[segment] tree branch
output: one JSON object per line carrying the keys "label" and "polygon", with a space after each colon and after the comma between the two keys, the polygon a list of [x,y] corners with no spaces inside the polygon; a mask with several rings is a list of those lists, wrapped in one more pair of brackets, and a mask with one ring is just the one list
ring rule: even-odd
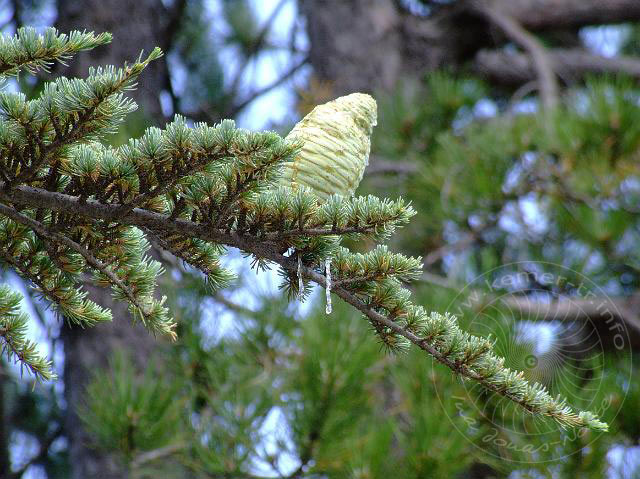
{"label": "tree branch", "polygon": [[292,77],[304,66],[308,63],[309,57],[305,57],[298,62],[293,64],[288,70],[283,73],[275,80],[271,83],[249,94],[245,99],[234,105],[227,111],[225,116],[230,117],[234,117],[257,98],[280,86],[286,81]]}
{"label": "tree branch", "polygon": [[[161,231],[173,232],[237,248],[256,257],[276,263],[292,275],[298,274],[298,264],[295,258],[285,256],[271,243],[265,243],[264,239],[211,229],[208,225],[195,223],[178,218],[172,219],[168,216],[136,208],[122,217],[118,217],[119,206],[99,203],[93,199],[82,202],[76,197],[25,186],[15,187],[9,196],[0,181],[0,200],[35,207],[42,207],[56,211],[63,211],[94,219],[111,220],[117,216],[119,223]],[[490,381],[463,362],[453,360],[430,344],[429,340],[418,336],[398,323],[394,319],[379,312],[353,292],[342,286],[332,287],[333,293],[360,311],[373,323],[403,337],[461,376],[478,382],[488,389],[518,404],[526,410],[536,412],[525,399]],[[327,289],[326,277],[308,266],[301,266],[300,271],[302,276]]]}
{"label": "tree branch", "polygon": [[[622,73],[640,79],[640,59],[633,57],[625,56],[605,57],[580,49],[554,49],[546,52],[554,70],[564,81],[577,81],[589,74]],[[491,50],[482,50],[475,56],[474,67],[478,73],[506,85],[517,85],[526,83],[536,78],[535,70],[529,57],[522,54]]]}
{"label": "tree branch", "polygon": [[[288,0],[281,0],[274,8],[269,17],[261,29],[258,33],[251,46],[251,51],[247,52],[243,61],[231,83],[229,90],[229,98],[235,98],[237,94],[241,79],[251,59],[261,47],[277,16]],[[230,115],[222,115],[227,117]]]}
{"label": "tree branch", "polygon": [[494,8],[511,17],[526,28],[534,31],[561,28],[578,28],[586,25],[597,24],[620,23],[636,21],[640,20],[640,3],[636,0],[498,0],[493,3]]}
{"label": "tree branch", "polygon": [[381,175],[389,173],[394,174],[404,174],[406,175],[416,173],[418,170],[418,166],[416,163],[407,161],[392,161],[376,158],[372,160],[367,168],[367,176],[369,177],[373,175]]}
{"label": "tree branch", "polygon": [[508,37],[527,51],[531,58],[538,79],[540,92],[543,108],[548,111],[557,105],[559,95],[557,81],[552,64],[544,47],[535,36],[530,33],[525,29],[512,17],[485,1],[474,1],[473,6],[494,24],[500,28]]}
{"label": "tree branch", "polygon": [[526,296],[517,296],[512,295],[500,298],[500,302],[526,316],[546,321],[589,321],[598,332],[600,338],[607,338],[611,341],[613,346],[617,346],[612,338],[621,330],[614,324],[616,319],[626,326],[622,331],[627,333],[629,338],[621,338],[623,342],[629,339],[632,347],[640,346],[640,320],[634,312],[633,299],[623,298],[613,298],[601,297],[588,299],[579,297],[564,301],[545,302],[536,300]]}
{"label": "tree branch", "polygon": [[142,453],[135,458],[131,463],[132,468],[137,468],[147,463],[170,456],[184,449],[186,445],[183,443],[175,443],[177,444],[172,444],[149,451]]}
{"label": "tree branch", "polygon": [[[261,238],[213,229],[207,226],[178,218],[172,219],[164,215],[136,208],[117,220],[121,223],[157,231],[187,235],[207,241],[232,246],[261,258],[275,262],[291,273],[296,275],[297,265],[296,259],[285,256],[279,252],[275,242],[271,243]],[[76,197],[26,186],[15,187],[10,196],[2,189],[3,185],[0,181],[0,200],[21,204],[27,206],[44,208],[93,219],[112,220],[119,215],[119,206],[100,203],[94,200],[81,201]],[[439,361],[461,374],[474,379],[479,379],[472,371],[461,369],[454,363],[446,359],[420,338],[406,331],[397,324],[379,313],[352,293],[344,286],[338,285],[333,286],[332,291],[347,302],[363,312],[368,318],[389,328],[431,354]],[[302,275],[326,288],[325,277],[312,269],[304,267]],[[634,322],[635,315],[630,313],[630,308],[619,308],[622,320],[629,325],[632,331],[636,330]],[[452,287],[447,281],[436,281],[442,287]],[[640,337],[640,323],[636,320],[638,329]],[[426,280],[435,281],[431,276]],[[302,235],[308,234],[303,230]],[[329,231],[327,234],[336,234]]]}
{"label": "tree branch", "polygon": [[[75,251],[81,255],[90,266],[107,276],[110,282],[124,293],[131,304],[136,307],[145,318],[149,318],[149,312],[147,307],[139,302],[135,295],[129,286],[124,283],[110,268],[97,258],[87,249],[64,235],[51,231],[41,223],[28,217],[5,205],[0,204],[0,213],[25,226],[33,230],[40,236],[48,240],[65,246]],[[175,332],[169,332],[170,336],[175,340]]]}

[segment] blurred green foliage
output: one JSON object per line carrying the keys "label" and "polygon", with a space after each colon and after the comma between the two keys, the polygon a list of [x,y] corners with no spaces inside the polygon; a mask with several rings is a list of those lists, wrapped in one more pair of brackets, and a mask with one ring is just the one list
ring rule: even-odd
{"label": "blurred green foliage", "polygon": [[[505,477],[517,471],[517,477],[602,477],[610,469],[606,453],[616,445],[633,444],[638,438],[638,380],[629,374],[633,358],[602,346],[588,348],[575,359],[554,343],[546,353],[535,353],[537,338],[521,339],[518,332],[524,321],[537,321],[501,306],[461,309],[460,323],[472,332],[494,337],[497,350],[530,379],[546,383],[554,394],[566,395],[573,407],[599,410],[612,427],[608,434],[563,430],[456,378],[415,351],[399,356],[384,355],[357,314],[337,300],[332,315],[326,316],[318,299],[309,315],[293,314],[282,299],[263,295],[261,307],[251,314],[233,316],[234,331],[205,346],[193,320],[208,313],[203,290],[185,283],[173,306],[187,308],[176,366],[183,373],[191,406],[182,418],[200,439],[172,459],[196,473],[240,477],[263,473],[286,475],[299,466],[298,477],[362,478],[405,477],[464,477],[474,471],[487,477]],[[595,79],[567,94],[564,106],[549,116],[504,112],[488,119],[477,105],[487,99],[487,89],[477,82],[438,73],[422,83],[407,84],[389,97],[379,96],[381,124],[374,134],[374,159],[414,163],[417,174],[366,177],[361,193],[385,186],[390,197],[403,193],[421,214],[394,240],[398,249],[428,255],[436,246],[452,248],[427,269],[447,280],[449,287],[426,282],[415,290],[418,302],[434,310],[454,309],[477,290],[462,288],[467,281],[499,265],[525,258],[571,268],[566,284],[577,284],[583,274],[591,280],[596,293],[627,294],[637,289],[638,217],[632,198],[638,187],[640,134],[636,86],[624,78]],[[579,294],[569,286],[554,285],[549,292],[566,297]],[[536,205],[533,217],[522,214],[523,198]],[[486,288],[497,276],[487,273],[489,283],[475,282],[473,288]]]}
{"label": "blurred green foliage", "polygon": [[[99,373],[91,387],[85,420],[102,446],[115,451],[130,465],[133,477],[147,477],[150,470],[162,470],[166,477],[288,477],[361,478],[465,477],[471,473],[489,477],[601,477],[611,469],[606,455],[612,447],[636,443],[639,437],[638,388],[631,355],[597,344],[574,358],[552,341],[547,353],[536,352],[536,340],[522,339],[520,326],[538,320],[500,305],[469,302],[474,293],[512,294],[515,290],[491,285],[501,272],[522,273],[521,265],[494,267],[523,259],[566,267],[567,282],[544,288],[532,281],[528,288],[561,297],[580,297],[575,287],[585,275],[597,295],[629,296],[638,289],[638,214],[637,206],[640,135],[636,86],[622,78],[595,79],[567,94],[564,106],[547,116],[506,111],[487,117],[480,105],[490,98],[489,88],[474,80],[462,79],[442,73],[402,87],[388,97],[379,94],[380,124],[374,134],[373,164],[380,159],[413,164],[416,172],[366,176],[360,194],[384,187],[388,197],[406,196],[420,213],[394,240],[396,249],[424,255],[445,248],[426,268],[429,274],[443,279],[444,285],[427,281],[415,288],[416,301],[434,310],[458,312],[462,326],[474,333],[493,336],[498,351],[509,359],[507,365],[524,371],[526,378],[545,383],[553,393],[565,395],[574,407],[599,411],[612,428],[608,434],[558,429],[551,421],[536,418],[474,385],[462,382],[415,350],[403,355],[386,355],[357,313],[336,299],[332,315],[324,315],[323,299],[315,298],[310,312],[304,315],[283,298],[256,292],[260,305],[252,311],[239,303],[233,315],[216,318],[222,311],[198,274],[183,270],[166,279],[165,291],[180,327],[178,344],[169,350],[168,370],[160,374],[147,371],[137,382],[123,357],[115,361],[113,371]],[[171,451],[153,460],[140,462],[151,449]],[[255,279],[243,274],[241,287],[252,289]],[[142,436],[130,439],[133,418]],[[465,289],[466,283],[482,273],[486,278]],[[526,201],[535,212],[527,214]],[[352,245],[365,251],[366,244]]]}
{"label": "blurred green foliage", "polygon": [[[462,311],[461,325],[478,334],[493,334],[499,351],[516,367],[564,395],[579,410],[602,404],[603,419],[611,425],[608,435],[561,430],[454,378],[450,372],[416,351],[397,356],[386,355],[357,313],[334,298],[334,312],[326,317],[321,297],[308,314],[303,315],[282,298],[260,294],[260,308],[213,321],[221,311],[198,275],[184,271],[166,279],[164,290],[179,326],[179,343],[166,351],[165,370],[134,371],[125,355],[114,359],[110,370],[98,372],[90,390],[84,418],[95,434],[97,446],[115,452],[130,465],[132,477],[251,477],[274,476],[346,478],[446,478],[457,477],[578,478],[623,477],[606,459],[611,447],[636,445],[640,439],[640,382],[631,353],[606,350],[580,358],[580,366],[565,360],[540,371],[544,355],[533,368],[527,361],[535,353],[533,344],[517,340],[520,317],[511,310],[483,306]],[[567,92],[562,107],[546,115],[518,113],[488,86],[471,77],[457,77],[445,72],[403,83],[391,94],[378,94],[380,124],[374,129],[372,159],[411,166],[412,171],[366,176],[358,194],[374,193],[408,198],[419,213],[393,241],[396,250],[432,258],[425,269],[447,284],[428,282],[415,288],[416,302],[434,310],[457,309],[475,290],[464,290],[464,284],[498,266],[523,259],[559,264],[589,278],[599,289],[593,292],[626,298],[639,292],[640,112],[637,84],[628,78],[595,78]],[[177,52],[189,73],[183,106],[225,103],[222,72],[214,55],[203,55],[209,41],[196,5],[180,35]],[[224,2],[225,20],[233,27],[230,39],[245,57],[254,51],[259,28],[246,2]],[[39,436],[49,427],[39,408],[52,398],[36,398],[12,388],[10,402],[26,420],[19,428]],[[623,53],[638,54],[639,27],[631,28]],[[61,468],[46,470],[50,477],[65,477],[63,456],[49,455]],[[122,132],[127,139],[142,129],[143,120]],[[164,450],[168,453],[143,463],[144,453]],[[231,333],[218,333],[222,321],[232,321]],[[577,371],[589,372],[582,381],[567,381]],[[570,297],[578,292],[561,288],[550,292]],[[57,410],[45,417],[60,420]],[[364,251],[368,244],[351,245]]]}

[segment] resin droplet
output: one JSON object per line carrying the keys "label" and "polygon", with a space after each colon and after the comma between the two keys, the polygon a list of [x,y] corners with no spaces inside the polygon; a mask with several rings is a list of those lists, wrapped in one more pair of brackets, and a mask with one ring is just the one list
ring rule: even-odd
{"label": "resin droplet", "polygon": [[326,307],[325,311],[327,315],[331,314],[332,310],[331,295],[331,259],[326,259],[325,262],[326,286]]}
{"label": "resin droplet", "polygon": [[302,260],[300,255],[298,254],[297,260],[298,262],[297,266],[298,286],[299,289],[298,294],[299,299],[302,301],[304,294],[304,286],[302,276]]}

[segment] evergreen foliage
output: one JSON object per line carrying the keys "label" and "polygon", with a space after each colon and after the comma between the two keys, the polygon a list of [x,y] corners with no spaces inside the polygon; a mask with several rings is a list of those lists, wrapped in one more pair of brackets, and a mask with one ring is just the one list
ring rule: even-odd
{"label": "evergreen foliage", "polygon": [[2,320],[2,327],[0,327],[0,334],[3,338],[2,349],[9,360],[14,359],[20,362],[22,367],[27,367],[36,378],[47,380],[55,378],[51,371],[51,362],[40,355],[37,351],[37,345],[26,338],[27,326],[29,319],[28,315],[20,310],[21,295],[6,285],[0,285],[0,316]]}
{"label": "evergreen foliage", "polygon": [[[293,295],[301,295],[301,280],[327,286],[323,261],[331,259],[332,292],[362,313],[387,349],[402,352],[412,343],[457,373],[518,404],[531,413],[553,418],[561,425],[606,430],[606,425],[590,412],[574,413],[561,398],[552,398],[540,384],[530,385],[521,374],[504,366],[504,360],[492,353],[492,342],[461,331],[453,316],[430,312],[411,302],[406,283],[419,277],[421,260],[389,252],[383,245],[366,254],[354,253],[341,246],[341,239],[385,241],[417,212],[406,202],[368,196],[351,198],[334,195],[323,203],[311,190],[274,187],[284,163],[291,160],[302,145],[285,142],[277,133],[243,131],[227,119],[212,127],[200,122],[192,126],[179,116],[163,129],[151,128],[141,137],[114,149],[102,142],[136,106],[123,93],[134,87],[138,77],[147,64],[162,54],[157,48],[148,56],[122,68],[109,67],[92,70],[86,79],[59,78],[46,85],[39,97],[29,101],[19,93],[0,94],[0,258],[71,321],[84,327],[112,319],[110,312],[88,300],[80,288],[85,272],[92,272],[94,283],[110,286],[116,299],[128,302],[131,314],[151,331],[175,339],[175,324],[163,299],[157,299],[154,292],[161,265],[146,254],[151,244],[166,250],[204,273],[211,289],[226,286],[233,277],[218,261],[227,247],[234,247],[251,256],[260,268],[275,263],[284,279],[283,286]],[[49,31],[42,37],[25,30],[0,46],[0,62],[12,65],[7,71],[42,68],[49,62],[106,41],[109,37],[75,33],[66,38]],[[24,317],[16,309],[18,298],[7,288],[0,289],[0,303],[8,313],[1,318],[4,347],[41,378],[50,377],[48,365],[23,338]],[[15,60],[20,49],[38,54],[38,60]],[[56,45],[48,50],[38,45]]]}

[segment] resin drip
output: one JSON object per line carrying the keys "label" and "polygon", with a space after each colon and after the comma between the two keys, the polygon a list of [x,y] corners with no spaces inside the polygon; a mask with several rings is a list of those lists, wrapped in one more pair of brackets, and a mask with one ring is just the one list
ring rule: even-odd
{"label": "resin drip", "polygon": [[326,307],[325,311],[327,315],[331,314],[332,310],[331,293],[331,259],[326,259],[325,262],[326,286]]}

